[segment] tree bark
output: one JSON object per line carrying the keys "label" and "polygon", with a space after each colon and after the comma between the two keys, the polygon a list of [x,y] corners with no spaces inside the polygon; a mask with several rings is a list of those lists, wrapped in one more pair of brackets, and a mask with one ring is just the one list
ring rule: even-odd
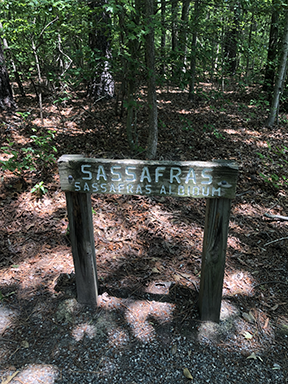
{"label": "tree bark", "polygon": [[283,85],[285,78],[287,61],[288,51],[288,10],[285,13],[285,25],[282,43],[282,54],[279,66],[277,77],[275,83],[274,92],[268,119],[267,122],[267,127],[272,127],[274,124],[278,114],[279,102],[283,87]]}
{"label": "tree bark", "polygon": [[178,0],[171,0],[171,4],[172,8],[171,13],[172,11],[172,18],[171,33],[172,33],[171,37],[172,41],[172,52],[174,52],[175,54],[177,47],[177,36],[178,32],[177,27],[177,10]]}
{"label": "tree bark", "polygon": [[247,81],[248,79],[250,63],[250,54],[252,38],[252,34],[254,26],[254,13],[252,12],[250,23],[249,33],[248,42],[248,46],[246,60],[246,76],[245,74]]}
{"label": "tree bark", "polygon": [[195,78],[196,76],[196,56],[197,36],[197,30],[199,15],[199,6],[200,0],[195,0],[194,10],[193,25],[192,43],[191,52],[190,76],[189,89],[188,100],[193,101],[194,99]]}
{"label": "tree bark", "polygon": [[[17,68],[15,62],[10,52],[10,55],[9,55],[15,79],[18,85],[21,96],[25,97],[25,92],[21,81],[20,76],[17,70]],[[8,45],[7,39],[3,37],[3,45],[6,52],[9,51],[9,43]],[[0,20],[0,29],[3,29],[3,26]]]}
{"label": "tree bark", "polygon": [[165,62],[165,58],[166,54],[165,55],[166,36],[165,18],[166,10],[166,0],[161,0],[161,41],[160,45],[161,57],[161,67],[160,72],[162,76],[164,76],[166,68]]}
{"label": "tree bark", "polygon": [[97,68],[94,67],[95,73],[88,87],[88,96],[94,99],[105,97],[109,98],[114,96],[115,83],[111,71],[110,61],[112,57],[111,48],[111,37],[110,16],[107,12],[103,10],[103,6],[108,2],[105,0],[98,0],[100,1],[90,3],[90,6],[93,11],[92,16],[94,19],[94,28],[89,35],[89,46],[94,52],[96,58],[99,59]]}
{"label": "tree bark", "polygon": [[8,72],[5,63],[4,55],[1,42],[0,40],[0,109],[12,109],[16,108],[16,104],[13,98],[12,90],[11,87]]}
{"label": "tree bark", "polygon": [[224,51],[226,62],[226,70],[230,76],[235,75],[237,66],[237,53],[239,33],[240,6],[237,2],[234,6],[234,14],[232,24],[228,29],[226,33],[224,44]]}
{"label": "tree bark", "polygon": [[273,8],[271,20],[269,39],[269,45],[267,55],[267,62],[265,72],[265,77],[263,86],[263,90],[268,93],[269,96],[272,92],[274,83],[276,66],[277,53],[278,41],[278,27],[279,13],[279,9],[276,5],[274,0],[273,3]]}
{"label": "tree bark", "polygon": [[156,90],[155,67],[155,55],[154,32],[153,20],[154,8],[154,0],[146,0],[146,14],[147,20],[149,27],[149,32],[146,36],[146,58],[147,62],[148,82],[148,95],[149,117],[149,133],[147,147],[147,158],[151,159],[155,158],[157,149],[158,137],[158,114],[157,107]]}
{"label": "tree bark", "polygon": [[183,0],[182,8],[181,23],[181,27],[179,33],[179,51],[181,67],[181,71],[182,73],[186,72],[186,64],[187,44],[188,23],[189,10],[190,8],[190,0]]}

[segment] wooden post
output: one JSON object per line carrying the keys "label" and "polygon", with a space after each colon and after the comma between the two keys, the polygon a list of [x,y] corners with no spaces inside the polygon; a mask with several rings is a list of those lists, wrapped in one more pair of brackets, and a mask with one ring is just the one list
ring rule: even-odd
{"label": "wooden post", "polygon": [[203,245],[201,275],[199,298],[199,307],[201,320],[219,322],[220,316],[222,292],[225,265],[229,220],[231,203],[231,199],[221,198],[219,199],[206,199],[206,212]]}
{"label": "wooden post", "polygon": [[182,162],[160,161],[95,159],[85,158],[80,155],[63,155],[58,161],[59,171],[62,190],[66,192],[68,215],[70,226],[70,235],[75,268],[78,302],[96,306],[98,291],[91,204],[91,193],[102,193],[153,196],[165,196],[199,198],[205,198],[207,203],[203,247],[199,304],[201,319],[219,322],[224,273],[231,199],[235,197],[238,166],[234,162],[220,160],[211,162],[191,161]]}
{"label": "wooden post", "polygon": [[98,288],[95,252],[94,237],[91,202],[91,195],[86,193],[66,192],[66,199],[69,223],[70,236],[76,279],[77,299],[79,303],[86,304],[93,306],[97,306]]}

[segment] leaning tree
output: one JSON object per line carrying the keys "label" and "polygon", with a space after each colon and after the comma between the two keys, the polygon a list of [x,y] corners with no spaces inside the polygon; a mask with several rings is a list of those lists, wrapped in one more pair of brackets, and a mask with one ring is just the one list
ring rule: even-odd
{"label": "leaning tree", "polygon": [[9,109],[17,107],[14,101],[11,87],[9,77],[5,63],[4,55],[1,42],[0,40],[0,109]]}

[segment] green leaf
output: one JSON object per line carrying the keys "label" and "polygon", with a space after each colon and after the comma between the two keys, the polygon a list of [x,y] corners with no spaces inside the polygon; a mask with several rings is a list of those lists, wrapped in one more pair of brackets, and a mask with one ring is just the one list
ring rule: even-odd
{"label": "green leaf", "polygon": [[243,334],[244,337],[248,340],[249,340],[253,338],[253,335],[247,331],[246,330]]}

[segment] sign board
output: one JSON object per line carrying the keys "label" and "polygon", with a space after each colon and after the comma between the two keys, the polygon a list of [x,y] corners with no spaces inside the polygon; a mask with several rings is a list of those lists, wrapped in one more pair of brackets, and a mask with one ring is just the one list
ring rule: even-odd
{"label": "sign board", "polygon": [[192,161],[179,162],[163,161],[121,160],[113,160],[86,158],[78,155],[64,155],[58,161],[60,177],[61,187],[64,191],[88,193],[120,194],[133,195],[188,197],[195,198],[234,198],[237,178],[238,168],[237,164],[227,161],[214,161],[210,162]]}
{"label": "sign board", "polygon": [[157,196],[165,196],[199,198],[207,198],[203,244],[199,304],[200,315],[202,320],[219,321],[221,304],[231,200],[235,195],[238,166],[234,162],[226,161],[214,161],[210,162],[192,161],[178,162],[164,161],[114,160],[86,158],[80,155],[64,155],[58,160],[61,188],[66,194],[66,199],[69,222],[70,236],[76,278],[77,300],[82,304],[97,305],[98,291],[98,286],[91,201],[91,193]]}

